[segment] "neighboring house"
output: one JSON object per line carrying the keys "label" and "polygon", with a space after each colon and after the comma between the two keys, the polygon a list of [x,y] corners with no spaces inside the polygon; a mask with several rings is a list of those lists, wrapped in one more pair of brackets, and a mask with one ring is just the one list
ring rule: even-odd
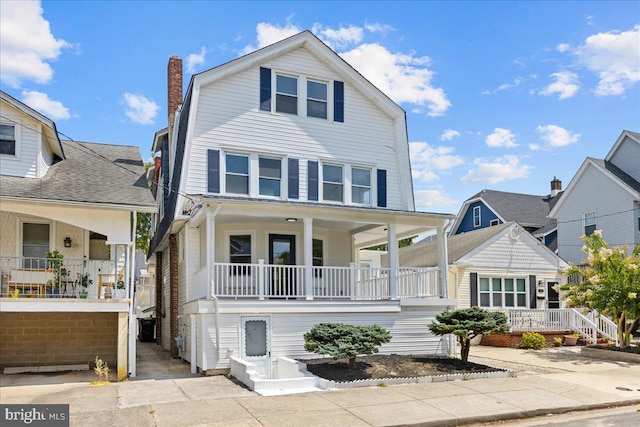
{"label": "neighboring house", "polygon": [[[159,209],[156,231],[149,248],[157,279],[158,340],[175,358],[179,355],[192,363],[192,370],[212,371],[228,369],[232,355],[256,363],[267,377],[272,356],[310,357],[303,347],[303,334],[319,322],[377,323],[391,330],[394,338],[380,350],[387,353],[432,353],[444,351],[440,338],[430,334],[425,326],[448,306],[456,304],[446,296],[446,277],[438,278],[438,271],[398,267],[397,240],[429,231],[437,233],[442,272],[446,270],[445,230],[454,215],[415,213],[411,178],[405,112],[312,34],[306,31],[217,67],[193,76],[182,100],[182,60],[172,56],[168,65],[169,127],[156,133],[152,150],[161,156],[155,187]],[[357,250],[390,242],[388,268],[359,267]]]}
{"label": "neighboring house", "polygon": [[483,190],[465,201],[451,230],[450,235],[455,235],[513,221],[518,223],[554,251],[557,249],[557,237],[556,220],[546,217],[559,198],[562,193],[562,182],[555,177],[551,182],[551,194],[543,196],[523,194],[490,190]]}
{"label": "neighboring house", "polygon": [[558,222],[558,254],[567,261],[579,265],[587,255],[581,250],[583,244],[579,238],[583,235],[587,235],[598,229],[602,231],[604,238],[610,246],[627,245],[631,247],[640,242],[640,133],[624,130],[604,159],[587,157],[578,170],[560,199],[548,215]]}
{"label": "neighboring house", "polygon": [[[138,147],[66,141],[59,140],[54,122],[4,92],[0,92],[0,326],[0,368],[15,367],[25,370],[40,366],[92,364],[97,355],[106,361],[121,380],[135,370],[135,317],[131,317],[132,278],[134,271],[131,260],[134,249],[136,212],[155,212],[155,204],[148,188]],[[80,278],[85,275],[91,280],[87,299],[80,299]],[[57,251],[63,255],[62,264],[47,257],[47,251]],[[103,299],[108,289],[113,289],[113,299]],[[117,290],[117,280],[126,285],[124,290]]]}
{"label": "neighboring house", "polygon": [[[561,308],[556,285],[563,285],[567,277],[561,272],[569,266],[564,261],[518,224],[513,221],[503,224],[449,237],[447,241],[449,265],[449,296],[457,299],[459,309],[474,306],[490,308]],[[400,265],[431,267],[436,266],[438,257],[434,241],[424,241],[400,249]]]}

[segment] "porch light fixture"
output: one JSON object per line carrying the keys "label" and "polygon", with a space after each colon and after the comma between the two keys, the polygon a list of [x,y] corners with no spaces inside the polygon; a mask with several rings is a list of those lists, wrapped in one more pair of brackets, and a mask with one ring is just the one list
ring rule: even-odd
{"label": "porch light fixture", "polygon": [[72,246],[72,241],[70,237],[65,237],[64,242],[64,247],[69,248]]}
{"label": "porch light fixture", "polygon": [[297,219],[295,218],[286,218],[286,221],[289,222],[297,222]]}

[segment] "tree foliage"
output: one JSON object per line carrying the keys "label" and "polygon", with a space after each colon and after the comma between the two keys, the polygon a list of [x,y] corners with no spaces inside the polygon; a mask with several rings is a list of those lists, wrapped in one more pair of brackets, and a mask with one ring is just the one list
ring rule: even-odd
{"label": "tree foliage", "polygon": [[388,330],[378,325],[362,326],[351,325],[340,323],[321,323],[316,325],[308,332],[304,334],[305,343],[304,347],[307,351],[331,356],[334,360],[345,358],[349,359],[349,368],[354,370],[356,361],[356,356],[377,353],[378,349],[377,347],[391,340],[391,335]]}
{"label": "tree foliage", "polygon": [[562,297],[570,307],[585,307],[593,309],[615,321],[618,326],[618,339],[621,347],[628,347],[631,340],[631,334],[638,323],[640,316],[640,244],[637,244],[630,255],[628,246],[609,248],[602,236],[601,230],[596,230],[591,235],[580,238],[584,243],[582,250],[588,255],[585,260],[586,268],[573,266],[568,270],[568,274],[577,274],[584,279],[580,284],[569,283],[559,288],[563,291]]}
{"label": "tree foliage", "polygon": [[141,250],[146,253],[148,250],[151,230],[151,226],[152,218],[150,213],[142,213],[138,212],[136,218],[136,248]]}
{"label": "tree foliage", "polygon": [[460,309],[450,312],[444,312],[436,316],[436,320],[428,325],[429,330],[436,335],[454,334],[461,346],[461,359],[467,363],[470,348],[471,340],[477,336],[494,332],[508,332],[510,328],[507,322],[507,318],[505,314],[500,312],[493,312],[477,307],[473,307],[465,309]]}
{"label": "tree foliage", "polygon": [[[398,248],[402,248],[405,247],[410,246],[413,244],[413,240],[418,236],[413,236],[415,237],[404,238],[406,239],[400,239],[398,242]],[[387,244],[380,244],[382,245],[378,245],[371,247],[365,249],[371,250],[384,251],[388,250]]]}

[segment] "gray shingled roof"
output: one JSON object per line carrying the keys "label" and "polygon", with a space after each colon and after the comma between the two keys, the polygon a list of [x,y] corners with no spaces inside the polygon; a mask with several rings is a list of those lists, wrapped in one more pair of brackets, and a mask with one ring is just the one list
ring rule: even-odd
{"label": "gray shingled roof", "polygon": [[475,199],[480,197],[506,221],[512,221],[517,222],[524,227],[531,227],[540,228],[557,223],[555,219],[547,218],[547,216],[553,206],[561,196],[562,192],[558,193],[555,197],[523,194],[490,190],[483,190],[467,200]]}
{"label": "gray shingled roof", "polygon": [[140,152],[138,147],[81,142],[61,141],[67,159],[59,161],[51,166],[43,178],[29,178],[6,176],[0,176],[0,196],[42,200],[113,204],[154,208],[155,203],[148,187]]}
{"label": "gray shingled roof", "polygon": [[593,163],[612,173],[614,175],[635,191],[640,192],[640,183],[632,177],[609,161],[588,157]]}
{"label": "gray shingled roof", "polygon": [[[449,263],[455,262],[485,242],[512,225],[514,222],[508,222],[496,226],[488,227],[469,232],[451,236],[448,237],[447,242]],[[438,258],[437,243],[434,239],[430,241],[422,241],[410,246],[399,249],[399,262],[401,266],[422,267],[432,267],[438,265]]]}

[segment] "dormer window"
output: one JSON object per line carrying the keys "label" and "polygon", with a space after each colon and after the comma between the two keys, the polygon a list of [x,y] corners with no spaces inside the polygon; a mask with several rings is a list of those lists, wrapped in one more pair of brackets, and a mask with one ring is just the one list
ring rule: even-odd
{"label": "dormer window", "polygon": [[307,116],[325,119],[327,118],[327,85],[328,84],[311,80],[307,80]]}
{"label": "dormer window", "polygon": [[297,93],[297,78],[281,75],[276,75],[276,112],[287,113],[297,115],[297,104],[298,100]]}
{"label": "dormer window", "polygon": [[16,148],[16,131],[15,126],[6,124],[0,124],[0,154],[4,155],[8,155],[15,156],[17,151]]}

